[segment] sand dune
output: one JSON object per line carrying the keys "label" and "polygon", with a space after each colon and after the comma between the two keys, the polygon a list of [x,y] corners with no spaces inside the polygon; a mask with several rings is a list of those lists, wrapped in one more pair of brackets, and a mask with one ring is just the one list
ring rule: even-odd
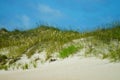
{"label": "sand dune", "polygon": [[68,58],[64,60],[60,61],[58,61],[50,63],[46,63],[43,65],[41,65],[41,67],[37,69],[33,69],[24,71],[0,71],[0,80],[120,80],[120,63],[108,63],[110,62],[106,60],[102,60],[94,58],[81,58],[75,57],[73,58]]}

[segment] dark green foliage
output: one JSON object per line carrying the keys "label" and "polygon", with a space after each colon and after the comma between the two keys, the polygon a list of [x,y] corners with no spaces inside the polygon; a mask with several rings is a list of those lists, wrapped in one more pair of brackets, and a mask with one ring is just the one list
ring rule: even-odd
{"label": "dark green foliage", "polygon": [[5,55],[0,55],[0,59],[3,60],[7,59],[7,56]]}
{"label": "dark green foliage", "polygon": [[8,30],[4,28],[1,28],[0,31],[1,33],[1,31],[8,32]]}
{"label": "dark green foliage", "polygon": [[0,64],[6,64],[3,62],[6,62],[7,56],[3,55],[0,55]]}
{"label": "dark green foliage", "polygon": [[6,58],[8,57],[4,55],[0,55],[0,69],[5,69],[6,71],[7,67],[6,65],[5,65],[7,61],[8,58]]}
{"label": "dark green foliage", "polygon": [[7,70],[7,66],[5,65],[0,65],[0,71],[2,69]]}
{"label": "dark green foliage", "polygon": [[23,68],[24,69],[28,69],[29,68],[28,64],[25,64]]}
{"label": "dark green foliage", "polygon": [[15,33],[20,32],[22,32],[20,30],[16,29],[12,32],[17,32]]}

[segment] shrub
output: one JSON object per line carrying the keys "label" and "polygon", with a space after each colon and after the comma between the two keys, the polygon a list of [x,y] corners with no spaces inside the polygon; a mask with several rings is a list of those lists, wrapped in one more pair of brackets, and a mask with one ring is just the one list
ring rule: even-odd
{"label": "shrub", "polygon": [[78,51],[79,48],[74,46],[75,45],[72,45],[66,48],[63,48],[60,52],[60,58],[64,58],[68,57],[68,56],[73,54]]}
{"label": "shrub", "polygon": [[7,58],[7,56],[5,55],[0,55],[0,62],[2,62],[6,60]]}

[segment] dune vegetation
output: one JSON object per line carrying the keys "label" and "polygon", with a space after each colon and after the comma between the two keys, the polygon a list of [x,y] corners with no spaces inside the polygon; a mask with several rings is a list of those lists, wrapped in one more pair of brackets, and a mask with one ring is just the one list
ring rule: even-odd
{"label": "dune vegetation", "polygon": [[[108,59],[115,62],[120,60],[120,24],[116,23],[118,24],[114,24],[110,25],[110,27],[96,30],[91,32],[87,32],[81,33],[76,31],[68,30],[61,30],[52,26],[48,26],[42,25],[34,29],[23,31],[17,30],[17,29],[13,31],[8,31],[7,29],[3,28],[0,29],[0,69],[5,69],[7,70],[12,66],[18,65],[18,67],[23,64],[18,64],[18,60],[19,61],[24,58],[25,60],[28,59],[32,59],[32,61],[28,64],[26,64],[21,68],[27,69],[29,68],[29,64],[30,64],[31,64],[35,67],[38,65],[36,65],[38,60],[43,62],[41,63],[43,63],[52,59],[54,54],[58,52],[57,57],[58,58],[62,59],[81,51],[84,49],[85,49],[84,55],[83,53],[82,55],[80,54],[79,56],[86,56],[84,57],[95,56],[104,59]],[[31,57],[35,56],[36,52],[38,55],[43,55],[45,54],[44,60],[39,57],[34,59]]]}

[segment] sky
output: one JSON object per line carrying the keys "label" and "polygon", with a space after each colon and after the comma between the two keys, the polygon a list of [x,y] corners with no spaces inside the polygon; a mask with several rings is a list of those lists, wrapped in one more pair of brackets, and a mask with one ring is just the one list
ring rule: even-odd
{"label": "sky", "polygon": [[70,29],[84,31],[89,31],[94,30],[101,26],[101,25],[110,23],[111,22],[120,20],[120,0],[0,0],[0,28],[4,28],[3,27],[9,30],[19,29],[21,30],[25,30],[37,27],[37,25],[42,24],[54,26],[63,29]]}

